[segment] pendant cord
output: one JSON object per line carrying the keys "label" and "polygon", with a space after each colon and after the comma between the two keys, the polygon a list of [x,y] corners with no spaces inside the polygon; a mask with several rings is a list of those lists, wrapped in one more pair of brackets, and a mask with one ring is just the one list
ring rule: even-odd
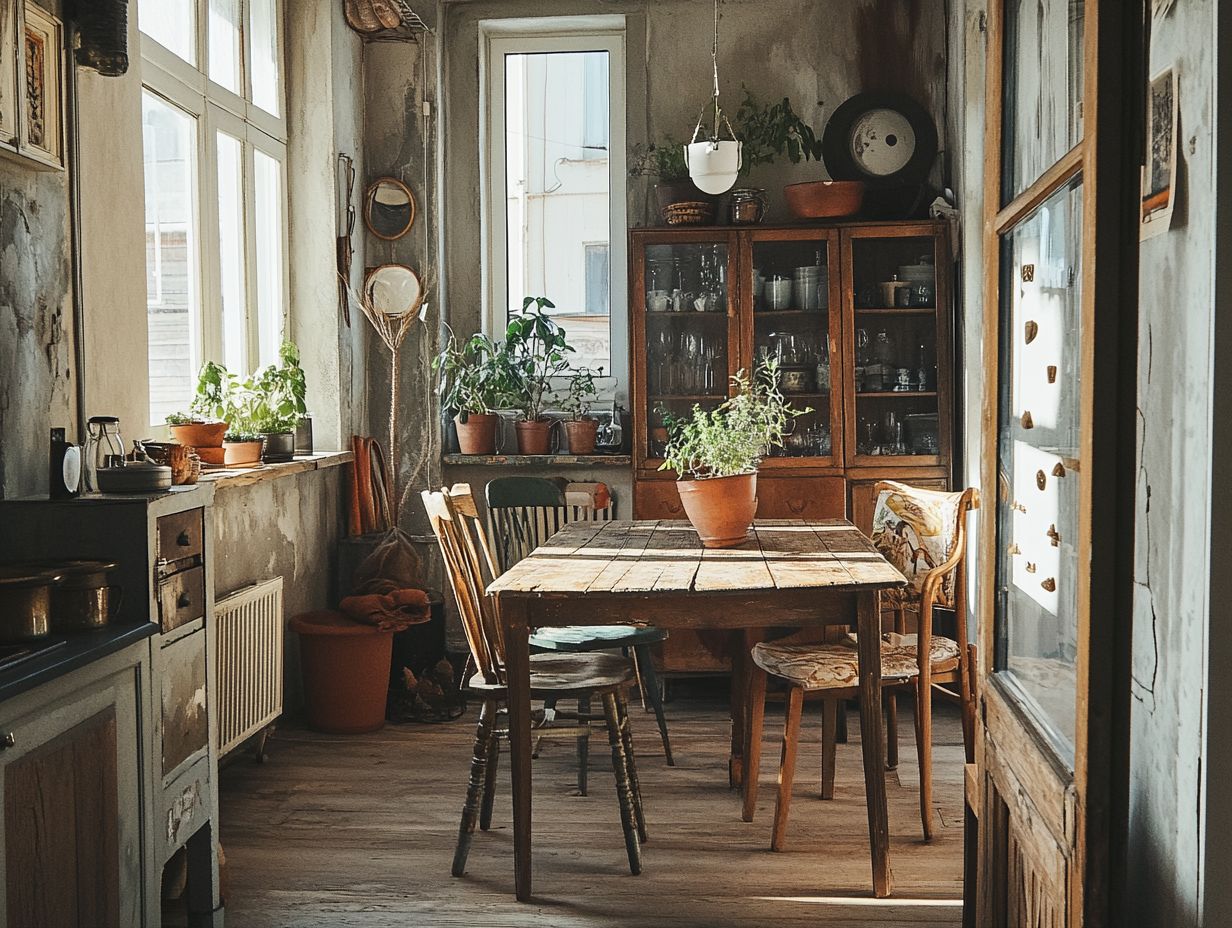
{"label": "pendant cord", "polygon": [[719,98],[719,81],[717,65],[718,37],[719,23],[718,0],[714,0],[714,34],[712,48],[713,86],[714,120],[713,139],[719,139],[719,125],[720,115],[718,102]]}

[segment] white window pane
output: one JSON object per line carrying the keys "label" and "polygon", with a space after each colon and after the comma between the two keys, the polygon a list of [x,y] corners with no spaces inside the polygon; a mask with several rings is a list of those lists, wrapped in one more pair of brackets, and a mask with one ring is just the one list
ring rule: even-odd
{"label": "white window pane", "polygon": [[190,64],[197,64],[196,39],[196,0],[140,0],[138,16],[141,31]]}
{"label": "white window pane", "polygon": [[217,150],[219,245],[224,363],[232,373],[243,375],[248,373],[245,300],[246,276],[244,225],[244,197],[241,141],[224,133],[217,133]]}
{"label": "white window pane", "polygon": [[608,52],[510,54],[506,56],[505,122],[506,126],[507,296],[510,313],[520,312],[524,295],[545,295],[558,307],[553,312],[577,354],[570,356],[575,365],[611,369],[610,280],[607,258],[610,235],[610,185],[606,146],[610,112],[606,82]]}
{"label": "white window pane", "polygon": [[278,0],[250,0],[249,6],[250,14],[251,67],[252,73],[252,102],[274,116],[281,116],[281,90],[278,22],[277,18]]}
{"label": "white window pane", "polygon": [[242,57],[240,0],[209,0],[208,31],[208,54],[209,60],[208,75],[210,79],[237,94],[242,93]]}
{"label": "white window pane", "polygon": [[285,303],[284,282],[282,166],[277,160],[257,150],[254,156],[255,215],[254,224],[256,240],[256,275],[260,362],[262,366],[277,363],[279,347],[282,341]]}
{"label": "white window pane", "polygon": [[148,371],[150,387],[150,423],[159,424],[172,412],[186,411],[191,401],[200,351],[197,341],[199,331],[198,246],[194,196],[196,168],[196,123],[193,117],[146,90],[143,94],[143,141],[144,155],[147,279]]}

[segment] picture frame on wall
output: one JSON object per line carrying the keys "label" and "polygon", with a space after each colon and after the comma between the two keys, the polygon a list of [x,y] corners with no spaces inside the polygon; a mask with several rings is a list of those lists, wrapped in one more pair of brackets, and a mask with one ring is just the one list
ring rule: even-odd
{"label": "picture frame on wall", "polygon": [[24,111],[20,119],[20,145],[26,155],[36,157],[54,166],[63,166],[63,144],[61,111],[63,95],[63,75],[62,24],[39,4],[27,0],[24,9],[24,24],[21,91]]}
{"label": "picture frame on wall", "polygon": [[19,62],[18,23],[19,0],[0,0],[0,145],[16,147],[18,143]]}

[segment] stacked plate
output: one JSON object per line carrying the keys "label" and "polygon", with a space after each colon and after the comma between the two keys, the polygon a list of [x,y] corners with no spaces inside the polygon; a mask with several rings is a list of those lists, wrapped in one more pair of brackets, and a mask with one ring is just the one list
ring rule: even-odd
{"label": "stacked plate", "polygon": [[828,272],[826,266],[807,266],[794,269],[792,282],[793,304],[796,309],[815,311],[828,308]]}

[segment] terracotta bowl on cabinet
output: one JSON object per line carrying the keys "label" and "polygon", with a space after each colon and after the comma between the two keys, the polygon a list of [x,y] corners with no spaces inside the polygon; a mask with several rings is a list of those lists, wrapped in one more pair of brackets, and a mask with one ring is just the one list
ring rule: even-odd
{"label": "terracotta bowl on cabinet", "polygon": [[807,219],[831,219],[851,217],[858,213],[863,203],[866,184],[861,181],[814,181],[788,185],[784,189],[787,205],[797,217]]}

